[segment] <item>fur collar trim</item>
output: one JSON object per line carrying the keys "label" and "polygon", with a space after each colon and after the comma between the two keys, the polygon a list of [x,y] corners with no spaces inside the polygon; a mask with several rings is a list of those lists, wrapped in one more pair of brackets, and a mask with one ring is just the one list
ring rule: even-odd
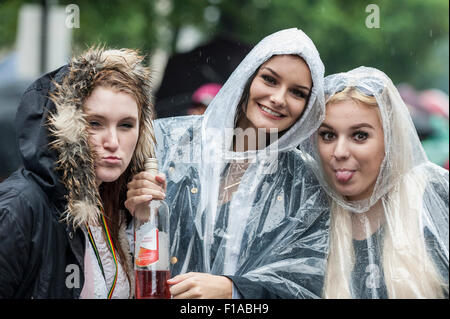
{"label": "fur collar trim", "polygon": [[60,83],[54,82],[56,89],[50,96],[56,107],[56,111],[50,114],[48,122],[50,132],[54,139],[50,146],[58,151],[58,160],[55,168],[60,172],[61,180],[68,192],[67,198],[67,207],[63,218],[75,228],[87,223],[94,224],[98,222],[102,205],[96,182],[94,164],[95,160],[88,143],[88,126],[83,109],[83,103],[93,90],[93,83],[101,70],[115,70],[129,76],[133,82],[144,90],[146,98],[145,106],[141,110],[141,122],[140,133],[135,152],[130,163],[132,175],[144,169],[145,159],[155,156],[154,145],[155,141],[152,123],[154,116],[153,107],[151,103],[150,74],[149,70],[142,65],[143,57],[138,55],[136,51],[126,49],[116,50],[106,50],[102,48],[91,48],[84,54],[71,60],[69,67],[69,72]]}

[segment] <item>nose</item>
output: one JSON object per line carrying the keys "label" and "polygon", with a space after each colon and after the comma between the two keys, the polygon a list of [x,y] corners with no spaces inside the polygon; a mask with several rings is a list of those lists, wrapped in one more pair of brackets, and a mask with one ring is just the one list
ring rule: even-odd
{"label": "nose", "polygon": [[348,149],[348,144],[345,138],[339,138],[336,143],[334,148],[333,155],[336,159],[337,160],[344,160],[349,158],[350,154],[349,147]]}
{"label": "nose", "polygon": [[278,106],[284,106],[285,104],[285,95],[286,93],[284,88],[275,88],[271,95],[270,96],[270,100],[273,105]]}
{"label": "nose", "polygon": [[105,131],[105,135],[103,137],[103,147],[108,150],[112,152],[114,152],[119,146],[119,142],[117,133],[116,129],[112,128]]}

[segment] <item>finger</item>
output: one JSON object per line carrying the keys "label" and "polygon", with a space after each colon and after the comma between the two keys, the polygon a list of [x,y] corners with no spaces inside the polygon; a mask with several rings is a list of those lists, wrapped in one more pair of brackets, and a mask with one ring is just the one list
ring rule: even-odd
{"label": "finger", "polygon": [[190,289],[192,288],[191,283],[187,281],[182,281],[178,283],[174,285],[173,285],[169,288],[170,292],[174,298],[181,294],[186,292]]}
{"label": "finger", "polygon": [[147,179],[140,179],[136,180],[133,180],[127,184],[128,191],[129,190],[144,188],[154,189],[160,191],[160,192],[164,192],[164,188],[159,185],[156,181],[154,182]]}
{"label": "finger", "polygon": [[143,171],[133,176],[133,180],[148,180],[157,183],[165,183],[166,181],[166,176],[165,174],[161,172],[157,174],[154,174],[149,172]]}
{"label": "finger", "polygon": [[153,197],[151,196],[153,195],[142,195],[140,196],[136,196],[126,200],[124,204],[125,206],[132,215],[134,216],[134,212],[136,208],[137,205],[147,202],[151,201]]}
{"label": "finger", "polygon": [[132,198],[135,197],[146,195],[150,195],[154,198],[152,199],[162,200],[166,197],[165,193],[158,190],[147,188],[141,188],[137,189],[132,189],[127,191],[127,200]]}
{"label": "finger", "polygon": [[166,190],[166,177],[164,173],[159,173],[159,174],[155,176],[155,179],[164,190]]}
{"label": "finger", "polygon": [[189,272],[187,273],[178,275],[174,277],[167,280],[168,283],[172,285],[172,284],[176,284],[185,280],[189,278],[193,277],[198,273],[193,272]]}
{"label": "finger", "polygon": [[160,175],[159,174],[155,174],[145,171],[143,171],[133,176],[132,181],[143,180],[147,180],[156,184],[158,184],[158,182],[156,182],[155,177],[156,175]]}
{"label": "finger", "polygon": [[155,174],[145,171],[143,171],[138,173],[133,176],[133,180],[147,179],[151,180],[154,179]]}

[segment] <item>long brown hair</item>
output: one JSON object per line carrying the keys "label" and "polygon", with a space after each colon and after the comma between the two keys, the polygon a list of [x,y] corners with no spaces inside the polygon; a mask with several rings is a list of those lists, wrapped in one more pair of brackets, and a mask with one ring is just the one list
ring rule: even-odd
{"label": "long brown hair", "polygon": [[[132,282],[129,274],[131,270],[127,260],[128,252],[124,251],[123,247],[120,242],[120,229],[126,221],[126,217],[127,211],[124,205],[126,199],[127,185],[135,172],[132,171],[130,164],[125,171],[116,181],[100,184],[99,191],[103,207],[103,211],[110,233],[112,242],[119,256],[119,260],[126,274],[129,281]],[[139,138],[145,128],[144,119],[142,112],[143,108],[152,106],[147,104],[148,98],[144,90],[131,77],[124,73],[113,69],[106,69],[98,73],[93,82],[92,90],[96,87],[103,87],[108,88],[131,95],[138,105],[139,123]],[[102,233],[106,240],[106,234]]]}

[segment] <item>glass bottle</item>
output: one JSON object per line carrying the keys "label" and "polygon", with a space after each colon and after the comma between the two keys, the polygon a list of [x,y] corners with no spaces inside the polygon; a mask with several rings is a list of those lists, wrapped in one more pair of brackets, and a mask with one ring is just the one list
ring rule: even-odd
{"label": "glass bottle", "polygon": [[[152,200],[148,203],[144,203],[136,207],[134,217],[135,259],[134,265],[135,275],[135,295],[136,299],[170,299],[171,297],[168,285],[166,281],[170,278],[169,247],[169,210],[168,206],[164,200]],[[149,158],[145,164],[145,170],[155,175],[158,174],[158,167],[156,158]]]}

